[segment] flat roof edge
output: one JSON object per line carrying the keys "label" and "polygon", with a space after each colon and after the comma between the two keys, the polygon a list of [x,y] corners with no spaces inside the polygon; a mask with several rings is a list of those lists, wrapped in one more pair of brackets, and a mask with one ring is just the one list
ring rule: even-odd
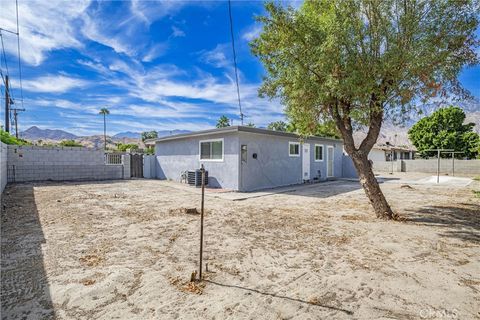
{"label": "flat roof edge", "polygon": [[[237,132],[241,132],[259,134],[293,138],[297,139],[301,138],[301,135],[294,133],[290,133],[281,131],[277,131],[265,129],[242,126],[230,126],[228,127],[211,129],[194,132],[162,137],[157,139],[149,139],[144,142],[147,144],[153,144],[159,142],[170,141],[180,139],[190,138],[209,135],[215,134],[219,134]],[[340,143],[344,143],[341,139],[337,139],[333,138],[316,136],[307,136],[306,139],[311,139],[332,141]]]}

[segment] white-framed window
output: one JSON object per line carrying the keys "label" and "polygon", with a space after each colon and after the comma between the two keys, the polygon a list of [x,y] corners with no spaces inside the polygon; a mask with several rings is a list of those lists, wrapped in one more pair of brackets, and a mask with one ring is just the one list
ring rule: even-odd
{"label": "white-framed window", "polygon": [[319,144],[315,144],[314,155],[314,160],[318,162],[320,162],[324,160],[324,145]]}
{"label": "white-framed window", "polygon": [[219,139],[203,140],[199,141],[199,156],[200,160],[205,161],[223,161],[224,153],[224,138]]}
{"label": "white-framed window", "polygon": [[300,155],[300,143],[298,142],[289,142],[289,156],[292,157],[299,157]]}

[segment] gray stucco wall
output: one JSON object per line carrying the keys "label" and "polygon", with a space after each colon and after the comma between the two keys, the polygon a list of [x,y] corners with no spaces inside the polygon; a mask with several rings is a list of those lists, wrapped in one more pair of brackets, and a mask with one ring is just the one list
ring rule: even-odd
{"label": "gray stucco wall", "polygon": [[[289,154],[289,142],[299,142],[299,140],[294,138],[264,135],[252,133],[240,132],[239,151],[241,145],[247,145],[247,163],[240,162],[240,174],[239,179],[240,191],[249,191],[269,188],[302,183],[303,182],[302,171],[302,156],[303,158],[302,146],[300,146],[300,157],[291,157]],[[333,177],[342,177],[342,143],[319,139],[306,139],[305,143],[310,143],[310,179],[317,177],[320,170],[320,180],[326,180],[327,164],[327,146],[334,146],[334,162]],[[314,152],[315,144],[323,145],[323,161],[318,162],[314,160]],[[257,155],[257,159],[252,158],[255,152]]]}
{"label": "gray stucco wall", "polygon": [[[208,171],[210,186],[234,190],[238,190],[238,186],[239,140],[238,135],[234,133],[229,134],[213,134],[200,137],[190,137],[169,141],[157,142],[155,147],[156,163],[156,176],[160,179],[167,179],[176,181],[180,181],[182,171],[199,169],[202,163]],[[199,153],[199,142],[203,140],[215,139],[224,138],[224,157],[223,161],[216,161],[200,160]]]}
{"label": "gray stucco wall", "polygon": [[151,179],[156,177],[156,156],[154,155],[144,155],[143,158],[143,177],[149,179]]}
{"label": "gray stucco wall", "polygon": [[4,143],[0,142],[0,200],[1,198],[1,194],[3,191],[7,183],[7,147]]}
{"label": "gray stucco wall", "polygon": [[[333,160],[334,165],[333,172],[333,178],[339,178],[343,176],[343,169],[342,165],[343,157],[343,144],[340,142],[336,142],[328,140],[324,140],[319,138],[313,139],[306,139],[305,142],[310,144],[310,157],[311,171],[310,169],[311,178],[318,176],[318,172],[320,169],[320,175],[319,180],[323,181],[327,179],[327,149],[329,146],[333,148],[334,159]],[[318,161],[318,162],[314,160],[315,154],[315,145],[323,145],[323,161]]]}
{"label": "gray stucco wall", "polygon": [[343,154],[342,167],[342,177],[347,178],[358,178],[358,175],[356,169],[354,165],[351,157],[346,154]]}
{"label": "gray stucco wall", "polygon": [[[56,181],[77,180],[103,180],[129,178],[129,173],[124,168],[122,164],[116,165],[105,165],[104,160],[104,151],[99,149],[76,148],[70,147],[49,147],[27,146],[8,146],[7,158],[8,160],[7,173],[9,182],[47,181],[48,180]],[[125,166],[129,169],[129,164],[128,159],[123,159],[126,161]]]}

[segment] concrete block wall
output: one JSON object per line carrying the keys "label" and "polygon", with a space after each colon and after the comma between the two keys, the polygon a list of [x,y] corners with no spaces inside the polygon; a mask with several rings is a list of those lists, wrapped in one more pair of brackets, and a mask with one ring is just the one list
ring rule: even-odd
{"label": "concrete block wall", "polygon": [[[7,183],[7,147],[4,143],[0,142],[0,196],[3,191]],[[0,198],[1,200],[1,195]]]}
{"label": "concrete block wall", "polygon": [[392,161],[378,161],[372,160],[373,164],[372,167],[374,172],[402,172],[402,160]]}
{"label": "concrete block wall", "polygon": [[123,179],[130,179],[131,177],[131,158],[130,154],[126,154],[122,155],[123,173]]}
{"label": "concrete block wall", "polygon": [[7,176],[8,182],[44,181],[49,180],[56,181],[79,180],[101,180],[130,178],[129,171],[130,166],[128,162],[128,172],[125,172],[124,165],[105,165],[104,155],[104,151],[100,149],[93,149],[69,147],[49,147],[27,146],[8,146],[7,151]]}
{"label": "concrete block wall", "polygon": [[[451,158],[449,159],[440,159],[440,174],[452,174],[454,169],[454,174],[473,175],[480,175],[480,160],[459,160],[455,159],[454,163]],[[437,173],[437,159],[430,159],[426,160],[422,159],[417,159],[415,160],[402,160],[402,171],[407,172],[414,172]]]}
{"label": "concrete block wall", "polygon": [[[389,161],[373,161],[373,170],[376,172],[398,172],[416,172],[437,174],[437,159],[416,159],[414,160],[399,160],[391,162]],[[444,175],[447,174],[452,175],[452,173],[466,175],[480,175],[480,160],[459,160],[455,159],[454,164],[452,159],[442,158],[440,161],[440,174]]]}

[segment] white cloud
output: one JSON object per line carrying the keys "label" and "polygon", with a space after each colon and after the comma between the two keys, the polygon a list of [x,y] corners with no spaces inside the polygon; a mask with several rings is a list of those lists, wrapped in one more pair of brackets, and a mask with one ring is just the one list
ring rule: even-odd
{"label": "white cloud", "polygon": [[23,83],[23,89],[27,91],[33,92],[50,93],[62,93],[67,92],[73,89],[78,88],[84,87],[88,85],[87,81],[81,79],[69,77],[64,75],[48,75],[32,79],[24,80]]}
{"label": "white cloud", "polygon": [[152,1],[136,0],[132,0],[130,8],[132,14],[136,17],[142,21],[148,26],[155,21],[165,17],[166,16],[173,14],[181,9],[185,4],[185,2],[168,0],[160,1]]}
{"label": "white cloud", "polygon": [[250,41],[257,38],[260,34],[262,30],[262,27],[258,25],[253,25],[255,26],[250,27],[246,32],[242,34],[242,39],[247,40],[245,41]]}
{"label": "white cloud", "polygon": [[168,48],[168,44],[166,43],[158,43],[160,44],[153,45],[147,52],[143,57],[142,60],[144,62],[151,62],[157,58],[160,57],[165,54]]}
{"label": "white cloud", "polygon": [[[132,58],[139,58],[146,62],[152,61],[156,58],[164,54],[168,47],[167,43],[153,43],[149,36],[148,30],[152,23],[176,12],[183,6],[183,2],[163,1],[145,1],[135,0],[130,2],[128,6],[122,2],[118,2],[127,7],[121,10],[117,10],[112,14],[111,2],[99,2],[95,7],[83,13],[82,17],[83,23],[82,32],[85,37],[91,40],[111,48],[117,53],[124,54]],[[183,30],[173,27],[173,36],[184,36]],[[108,15],[107,19],[104,17]]]}
{"label": "white cloud", "polygon": [[[126,32],[122,33],[117,30],[118,26],[118,21],[107,19],[101,19],[101,15],[96,13],[84,13],[82,16],[83,21],[82,32],[85,37],[91,40],[111,48],[116,52],[125,54],[129,56],[132,56],[136,54],[136,47],[129,43]],[[113,36],[114,33],[120,34],[116,36]]]}
{"label": "white cloud", "polygon": [[[53,50],[72,47],[79,48],[83,46],[76,36],[75,20],[85,11],[89,4],[89,1],[65,1],[59,0],[39,1],[35,1],[19,1],[19,22],[22,60],[28,64],[38,66],[43,62],[49,52]],[[0,19],[0,26],[9,30],[16,31],[15,1],[11,0],[2,0]],[[12,55],[17,56],[16,36],[11,34],[3,33],[6,44],[6,51]]]}
{"label": "white cloud", "polygon": [[172,37],[185,37],[186,35],[184,31],[177,27],[176,26],[172,26]]}
{"label": "white cloud", "polygon": [[233,56],[231,59],[227,58],[229,50],[229,44],[224,43],[222,44],[218,44],[213,50],[207,51],[200,51],[200,60],[205,63],[212,65],[218,68],[227,68],[227,67],[231,68],[233,65]]}

